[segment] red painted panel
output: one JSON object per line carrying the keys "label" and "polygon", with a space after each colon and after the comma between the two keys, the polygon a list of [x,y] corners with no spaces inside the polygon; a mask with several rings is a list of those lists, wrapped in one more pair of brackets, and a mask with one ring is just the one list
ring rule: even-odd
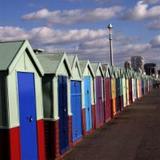
{"label": "red painted panel", "polygon": [[20,140],[19,127],[15,127],[17,128],[7,129],[0,129],[0,160],[2,159],[7,160],[20,160]]}
{"label": "red painted panel", "polygon": [[44,127],[44,121],[43,120],[39,120],[38,122],[37,120],[37,127],[38,141],[38,150],[39,160],[46,160],[46,156],[45,145],[45,141],[44,130],[45,132]]}
{"label": "red painted panel", "polygon": [[19,127],[15,128],[10,129],[10,159],[13,160],[20,160],[20,131]]}
{"label": "red painted panel", "polygon": [[68,134],[69,146],[72,146],[72,116],[68,116]]}
{"label": "red painted panel", "polygon": [[95,130],[96,126],[96,112],[95,105],[92,105],[92,128],[94,128]]}
{"label": "red painted panel", "polygon": [[46,158],[47,160],[52,159],[56,159],[60,157],[59,142],[59,123],[58,119],[57,121],[52,121],[46,120],[44,121],[45,127],[45,138],[46,154],[47,158]]}
{"label": "red painted panel", "polygon": [[83,135],[86,135],[86,117],[85,112],[86,114],[85,109],[84,107],[82,110],[82,131]]}

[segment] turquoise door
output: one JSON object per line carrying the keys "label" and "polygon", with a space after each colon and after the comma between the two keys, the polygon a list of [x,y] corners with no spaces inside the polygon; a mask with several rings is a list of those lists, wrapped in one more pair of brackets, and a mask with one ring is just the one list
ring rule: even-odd
{"label": "turquoise door", "polygon": [[92,128],[92,122],[91,107],[91,81],[90,76],[85,76],[84,79],[84,94],[85,104],[86,118],[86,131],[90,131]]}

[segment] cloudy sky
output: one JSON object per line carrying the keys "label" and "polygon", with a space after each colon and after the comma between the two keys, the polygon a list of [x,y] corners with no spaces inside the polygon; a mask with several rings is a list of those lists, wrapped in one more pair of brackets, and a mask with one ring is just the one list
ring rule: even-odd
{"label": "cloudy sky", "polygon": [[94,61],[109,62],[109,49],[107,25],[112,22],[113,28],[113,36],[114,60],[116,65],[123,65],[124,60],[129,60],[132,55],[140,55],[144,57],[146,62],[153,62],[160,63],[160,0],[145,0],[141,1],[135,0],[15,0],[11,2],[10,0],[0,0],[0,41],[10,40],[27,39],[29,40],[33,48],[39,48],[44,49],[50,52],[57,52],[66,51],[66,52],[78,54],[81,59],[89,59]]}

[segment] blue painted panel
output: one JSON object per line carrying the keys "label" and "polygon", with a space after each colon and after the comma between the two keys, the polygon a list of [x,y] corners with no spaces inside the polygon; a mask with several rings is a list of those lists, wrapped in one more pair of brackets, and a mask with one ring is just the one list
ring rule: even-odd
{"label": "blue painted panel", "polygon": [[34,75],[31,73],[27,73],[19,72],[17,73],[18,83],[19,102],[20,124],[20,133],[21,151],[21,159],[24,160],[38,160],[37,149],[37,137],[36,118],[36,107],[35,96],[35,92]]}
{"label": "blue painted panel", "polygon": [[63,76],[59,76],[58,79],[58,102],[59,118],[60,118],[59,121],[59,127],[60,149],[61,154],[63,154],[68,148],[68,119],[67,102],[67,77]]}
{"label": "blue painted panel", "polygon": [[92,123],[91,108],[91,83],[90,76],[85,76],[84,79],[84,94],[85,98],[84,96],[85,100],[85,106],[86,108],[85,107],[86,113],[86,131],[88,131],[92,129]]}
{"label": "blue painted panel", "polygon": [[71,103],[72,119],[72,138],[73,142],[81,138],[82,136],[82,126],[81,111],[81,105],[82,107],[81,100],[81,82],[79,81],[71,81]]}

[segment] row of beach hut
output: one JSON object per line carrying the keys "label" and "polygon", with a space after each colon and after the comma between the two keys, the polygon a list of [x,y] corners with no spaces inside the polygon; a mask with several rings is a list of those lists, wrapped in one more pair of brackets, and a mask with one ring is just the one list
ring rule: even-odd
{"label": "row of beach hut", "polygon": [[105,123],[109,121],[128,106],[132,104],[135,100],[140,98],[152,90],[153,82],[153,78],[134,71],[116,67],[112,67],[108,65],[99,63],[93,63],[88,60],[79,60],[76,55],[61,54],[35,53],[27,40],[23,41],[5,42],[0,42],[0,159],[5,160],[51,160],[60,158],[71,148],[81,141],[83,137],[88,134],[92,134],[95,129],[102,127]]}

